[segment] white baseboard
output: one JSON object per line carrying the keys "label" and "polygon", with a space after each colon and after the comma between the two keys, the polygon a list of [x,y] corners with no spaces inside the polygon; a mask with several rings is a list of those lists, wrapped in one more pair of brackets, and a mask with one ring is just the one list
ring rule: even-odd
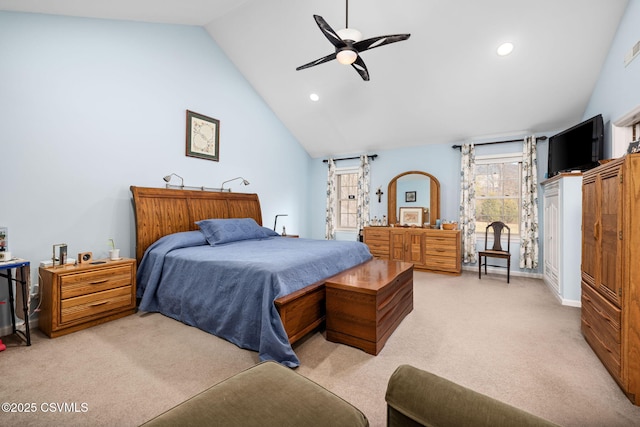
{"label": "white baseboard", "polygon": [[[529,278],[542,279],[543,277],[542,273],[534,273],[522,271],[518,269],[514,270],[513,267],[510,272],[510,276],[528,277]],[[503,274],[506,278],[507,272],[506,268],[495,267],[487,266],[487,272],[494,274]],[[465,271],[472,271],[478,273],[478,265],[463,265],[462,269]],[[484,274],[484,265],[482,268],[482,274]]]}
{"label": "white baseboard", "polygon": [[581,308],[581,301],[571,300],[561,298],[560,301],[562,305],[567,306]]}

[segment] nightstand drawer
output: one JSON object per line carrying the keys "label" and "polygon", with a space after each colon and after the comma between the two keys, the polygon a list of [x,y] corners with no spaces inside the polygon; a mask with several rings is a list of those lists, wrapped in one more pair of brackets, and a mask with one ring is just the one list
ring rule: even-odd
{"label": "nightstand drawer", "polygon": [[95,271],[90,271],[64,276],[61,279],[61,293],[60,298],[63,300],[69,298],[90,294],[110,289],[113,289],[132,284],[131,271],[130,266],[116,266],[116,267]]}
{"label": "nightstand drawer", "polygon": [[115,309],[126,307],[132,304],[132,291],[131,286],[125,286],[123,287],[76,297],[63,300],[61,303],[61,324],[88,317],[102,314]]}

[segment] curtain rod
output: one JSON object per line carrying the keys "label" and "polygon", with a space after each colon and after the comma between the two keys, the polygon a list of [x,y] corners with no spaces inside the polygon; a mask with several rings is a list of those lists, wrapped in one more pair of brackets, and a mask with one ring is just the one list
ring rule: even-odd
{"label": "curtain rod", "polygon": [[[506,143],[516,142],[520,142],[524,140],[524,138],[520,139],[518,139],[502,141],[497,141],[480,143],[474,144],[475,146],[480,145],[488,145]],[[536,137],[536,142],[539,141],[543,141],[547,139],[547,137],[546,136],[542,136],[540,137]],[[452,148],[455,149],[460,149],[463,147],[460,145],[453,145]]]}
{"label": "curtain rod", "polygon": [[[339,158],[333,159],[335,163],[335,161],[347,160],[358,159],[361,157],[359,156],[355,156],[357,157],[353,157]],[[368,155],[366,156],[372,160],[375,160],[378,156],[377,154],[372,154],[374,155]],[[325,163],[328,163],[328,159],[326,159],[322,161]]]}

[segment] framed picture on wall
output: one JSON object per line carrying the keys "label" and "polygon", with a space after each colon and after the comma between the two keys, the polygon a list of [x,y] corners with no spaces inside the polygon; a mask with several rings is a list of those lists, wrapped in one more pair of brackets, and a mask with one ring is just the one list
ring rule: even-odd
{"label": "framed picture on wall", "polygon": [[637,153],[640,152],[640,140],[636,140],[638,141],[631,142],[628,147],[627,152],[629,154]]}
{"label": "framed picture on wall", "polygon": [[195,157],[215,161],[219,161],[219,132],[220,124],[219,120],[197,113],[187,110],[186,113],[186,156]]}
{"label": "framed picture on wall", "polygon": [[405,226],[422,226],[423,208],[421,207],[413,208],[403,207],[399,207],[400,219],[400,225]]}
{"label": "framed picture on wall", "polygon": [[416,202],[417,198],[416,193],[416,191],[408,191],[406,192],[405,193],[405,202]]}

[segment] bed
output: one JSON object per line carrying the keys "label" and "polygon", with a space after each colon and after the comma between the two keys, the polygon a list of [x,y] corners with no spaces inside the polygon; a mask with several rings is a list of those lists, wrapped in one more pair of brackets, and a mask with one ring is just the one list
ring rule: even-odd
{"label": "bed", "polygon": [[[372,259],[368,249],[363,243],[286,238],[262,226],[260,203],[256,194],[132,187],[136,232],[136,258],[138,262],[138,292],[140,310],[158,312],[226,339],[243,348],[258,351],[261,360],[275,360],[287,366],[296,367],[299,361],[291,345],[324,323],[325,317],[324,283],[327,278],[347,269],[356,268]],[[226,231],[220,235],[221,226],[252,223],[248,229],[254,238],[224,240]],[[212,226],[217,238],[222,235],[223,239],[212,242]]]}

